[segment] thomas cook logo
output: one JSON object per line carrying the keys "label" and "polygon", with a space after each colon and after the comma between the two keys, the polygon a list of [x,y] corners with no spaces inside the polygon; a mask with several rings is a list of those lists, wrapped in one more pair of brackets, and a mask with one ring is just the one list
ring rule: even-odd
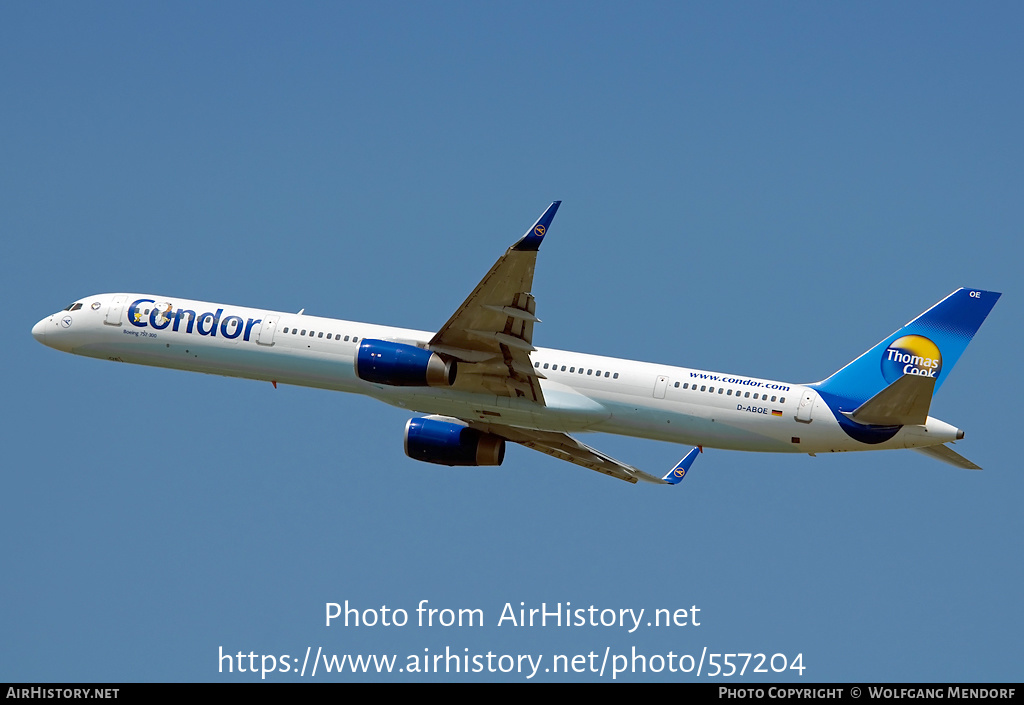
{"label": "thomas cook logo", "polygon": [[545,226],[538,224],[534,229],[534,234],[538,237],[543,237],[546,232]]}
{"label": "thomas cook logo", "polygon": [[887,382],[892,383],[905,374],[911,374],[936,378],[941,370],[942,361],[940,352],[937,346],[929,339],[919,335],[908,335],[899,338],[892,342],[885,350],[882,355],[881,368],[882,375]]}

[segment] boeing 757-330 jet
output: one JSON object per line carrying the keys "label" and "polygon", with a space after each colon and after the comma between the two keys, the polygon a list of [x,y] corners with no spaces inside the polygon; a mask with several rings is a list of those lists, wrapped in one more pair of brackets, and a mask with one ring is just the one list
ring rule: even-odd
{"label": "boeing 757-330 jet", "polygon": [[[426,415],[408,420],[404,431],[405,451],[412,459],[449,466],[501,465],[508,440],[628,482],[679,483],[703,447],[748,451],[816,453],[910,448],[962,468],[979,468],[946,445],[964,437],[962,430],[928,415],[931,400],[1001,295],[968,287],[958,289],[825,380],[801,384],[535,347],[536,302],[532,293],[536,257],[561,202],[555,200],[525,234],[503,254],[447,322],[436,333],[147,294],[118,293],[87,296],[36,323],[31,334],[46,346],[80,355],[111,360],[363,394]],[[581,443],[573,434],[603,432],[674,442],[694,446],[668,474],[651,475]]]}

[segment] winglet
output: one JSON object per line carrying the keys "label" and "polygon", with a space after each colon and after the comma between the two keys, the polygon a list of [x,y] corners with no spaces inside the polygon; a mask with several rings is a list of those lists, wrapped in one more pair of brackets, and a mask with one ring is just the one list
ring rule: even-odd
{"label": "winglet", "polygon": [[561,201],[554,201],[544,212],[535,223],[511,249],[519,251],[537,251],[560,205]]}
{"label": "winglet", "polygon": [[678,464],[662,478],[665,483],[672,484],[678,484],[685,476],[699,453],[702,452],[702,447],[696,446],[690,450],[684,458],[680,460]]}

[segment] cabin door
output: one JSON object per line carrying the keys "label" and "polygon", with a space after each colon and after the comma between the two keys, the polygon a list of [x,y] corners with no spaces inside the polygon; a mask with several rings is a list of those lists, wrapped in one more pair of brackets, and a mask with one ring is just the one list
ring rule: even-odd
{"label": "cabin door", "polygon": [[662,399],[665,398],[667,388],[669,380],[668,376],[659,375],[656,380],[653,394],[654,398]]}
{"label": "cabin door", "polygon": [[797,411],[796,420],[809,424],[812,420],[812,413],[815,397],[815,391],[808,389],[803,392]]}
{"label": "cabin door", "polygon": [[107,325],[116,326],[122,325],[122,314],[127,297],[127,295],[122,294],[114,297],[107,310],[104,323]]}
{"label": "cabin door", "polygon": [[260,330],[257,336],[256,342],[260,345],[269,346],[274,344],[274,337],[278,326],[279,316],[275,315],[265,316],[262,322]]}

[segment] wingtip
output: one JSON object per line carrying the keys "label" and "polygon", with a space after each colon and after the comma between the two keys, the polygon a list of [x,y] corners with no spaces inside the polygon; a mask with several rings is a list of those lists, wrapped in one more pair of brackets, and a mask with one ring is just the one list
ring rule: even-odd
{"label": "wingtip", "polygon": [[674,485],[679,483],[685,477],[693,463],[699,453],[703,452],[702,446],[695,446],[679,461],[680,462],[662,478],[665,483]]}
{"label": "wingtip", "polygon": [[560,199],[551,203],[534,224],[513,247],[512,249],[519,251],[537,251],[547,232],[561,203]]}

